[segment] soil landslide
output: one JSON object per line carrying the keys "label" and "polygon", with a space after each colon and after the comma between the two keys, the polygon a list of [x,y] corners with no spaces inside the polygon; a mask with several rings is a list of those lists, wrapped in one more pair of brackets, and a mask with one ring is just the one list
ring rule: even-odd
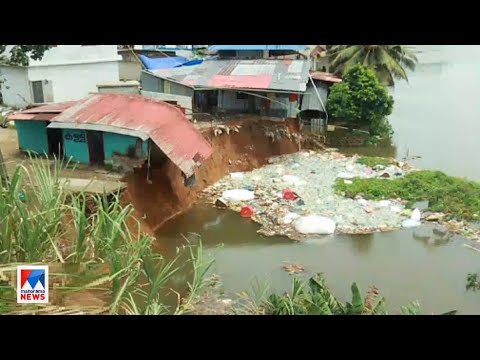
{"label": "soil landslide", "polygon": [[151,183],[147,182],[147,171],[146,167],[141,168],[126,176],[124,180],[129,184],[122,200],[132,203],[136,211],[137,219],[142,219],[148,230],[155,232],[166,222],[186,210],[194,204],[202,190],[232,172],[249,171],[267,164],[269,157],[294,153],[302,149],[318,148],[322,145],[314,140],[305,140],[300,134],[295,120],[275,121],[256,118],[243,118],[233,119],[225,123],[201,128],[202,132],[214,149],[213,155],[203,163],[196,173],[196,182],[194,186],[190,187],[185,186],[181,172],[170,160],[166,160],[163,164],[152,167],[150,177]]}

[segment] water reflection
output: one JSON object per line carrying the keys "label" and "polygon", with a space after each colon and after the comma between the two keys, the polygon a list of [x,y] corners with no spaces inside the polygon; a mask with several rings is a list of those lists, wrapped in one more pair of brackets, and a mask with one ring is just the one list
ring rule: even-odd
{"label": "water reflection", "polygon": [[350,241],[352,246],[355,251],[356,252],[360,254],[368,254],[373,246],[374,234],[367,234],[363,235],[358,235],[354,237],[352,237]]}

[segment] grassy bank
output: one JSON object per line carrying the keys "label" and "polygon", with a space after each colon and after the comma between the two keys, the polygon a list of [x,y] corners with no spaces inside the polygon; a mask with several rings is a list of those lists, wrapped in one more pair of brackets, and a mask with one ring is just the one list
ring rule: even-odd
{"label": "grassy bank", "polygon": [[343,180],[337,180],[335,187],[337,192],[343,194],[348,197],[353,197],[360,195],[367,199],[376,200],[400,198],[409,202],[410,205],[418,201],[429,201],[429,211],[442,212],[458,219],[473,220],[478,220],[480,213],[480,183],[460,178],[449,176],[439,171],[425,171],[412,172],[400,178],[392,180],[378,179],[366,179],[354,178],[352,184],[345,184]]}

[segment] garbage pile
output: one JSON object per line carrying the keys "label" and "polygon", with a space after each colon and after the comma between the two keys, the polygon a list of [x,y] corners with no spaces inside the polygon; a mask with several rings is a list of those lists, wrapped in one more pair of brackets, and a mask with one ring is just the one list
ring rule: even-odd
{"label": "garbage pile", "polygon": [[363,234],[396,229],[402,227],[411,227],[420,225],[420,212],[405,211],[405,202],[400,199],[393,200],[369,201],[360,197],[350,199],[335,194],[334,183],[338,177],[348,183],[353,177],[393,179],[404,175],[408,170],[396,165],[386,167],[378,166],[373,169],[367,166],[357,163],[358,157],[348,157],[336,151],[326,152],[303,151],[298,153],[271,158],[268,165],[250,172],[242,173],[231,173],[215,184],[204,190],[203,195],[217,207],[229,208],[238,212],[242,212],[242,216],[251,218],[262,225],[259,232],[267,236],[282,235],[298,240],[313,235],[340,233],[349,234]]}

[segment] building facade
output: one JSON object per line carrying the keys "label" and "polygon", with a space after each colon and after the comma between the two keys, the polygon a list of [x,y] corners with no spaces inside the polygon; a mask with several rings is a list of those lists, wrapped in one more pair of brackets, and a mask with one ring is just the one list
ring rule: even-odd
{"label": "building facade", "polygon": [[92,92],[96,92],[98,83],[110,82],[119,80],[119,64],[122,58],[118,54],[117,45],[59,45],[47,50],[41,61],[31,60],[28,67],[16,66],[0,66],[0,75],[4,80],[1,89],[4,105],[21,108],[33,105],[78,100]]}

